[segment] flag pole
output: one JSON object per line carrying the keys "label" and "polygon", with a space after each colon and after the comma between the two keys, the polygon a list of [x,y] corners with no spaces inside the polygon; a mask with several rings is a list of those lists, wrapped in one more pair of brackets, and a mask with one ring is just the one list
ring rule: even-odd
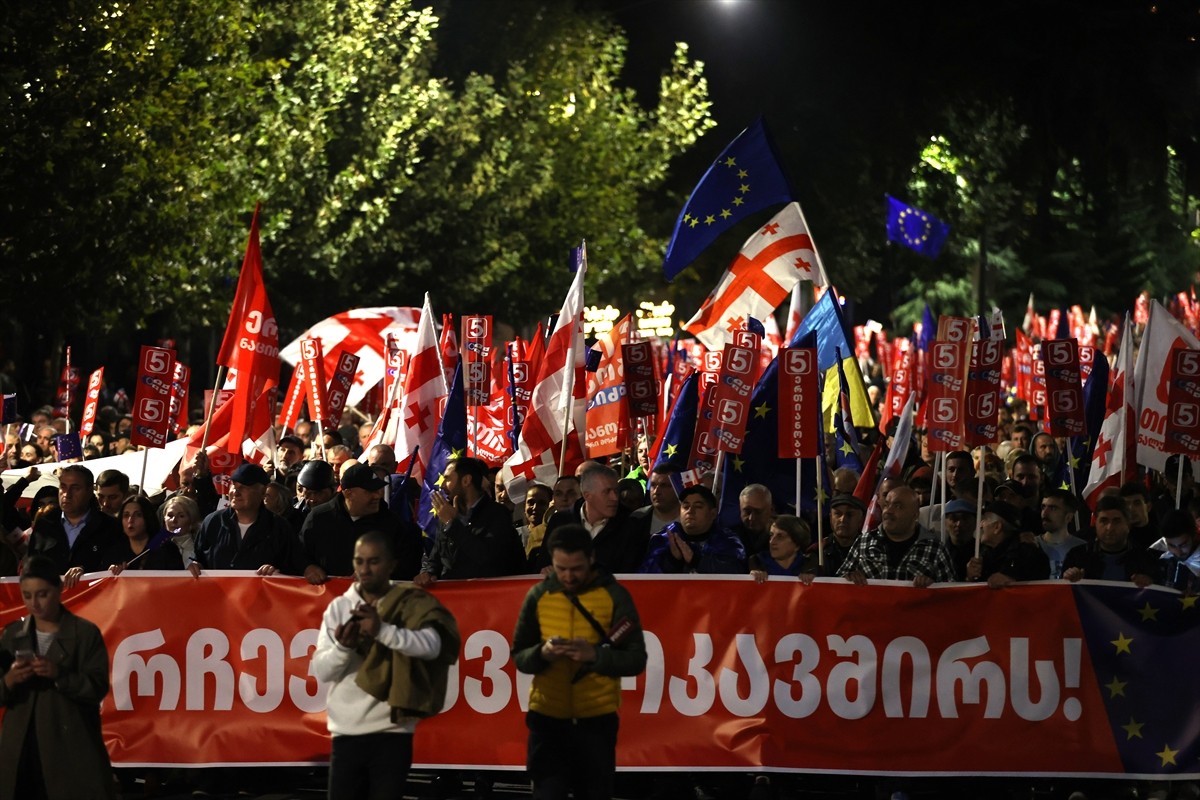
{"label": "flag pole", "polygon": [[939,451],[935,455],[935,469],[939,473],[940,487],[939,499],[941,506],[941,512],[940,539],[943,546],[945,546],[947,539],[947,532],[945,526],[945,507],[947,503],[946,493],[947,491],[947,482],[944,467],[944,453]]}
{"label": "flag pole", "polygon": [[213,391],[205,421],[204,431],[200,448],[201,452],[206,452],[207,444],[211,426],[211,421],[214,414],[217,397],[222,383],[224,366],[219,364]]}
{"label": "flag pole", "polygon": [[[985,474],[985,446],[980,444],[979,449],[978,487],[976,502],[976,523],[974,537],[974,554],[976,558],[980,558],[981,542],[979,534],[979,526],[982,514],[983,497]],[[945,503],[942,507],[942,517],[943,543],[946,537],[945,530]]]}
{"label": "flag pole", "polygon": [[815,257],[819,273],[823,281],[824,287],[829,287],[829,281],[823,266],[823,262],[820,256],[812,231],[807,222],[802,208],[797,201],[796,206],[801,222],[808,234],[812,250]]}
{"label": "flag pole", "polygon": [[[814,458],[816,469],[817,532],[818,566],[823,570],[825,563],[823,548],[823,505],[822,501],[823,489],[823,465],[819,455]],[[797,459],[796,496],[796,512],[799,517],[801,498],[801,476],[800,471],[801,459]]]}
{"label": "flag pole", "polygon": [[66,356],[67,378],[65,389],[65,433],[70,434],[71,428],[71,348],[68,344],[66,348]]}
{"label": "flag pole", "polygon": [[720,500],[722,496],[723,482],[722,477],[722,473],[724,457],[724,451],[718,448],[717,456],[714,468],[713,494],[718,498],[718,510],[720,510]]}
{"label": "flag pole", "polygon": [[[575,374],[580,334],[580,320],[578,315],[570,321],[571,329],[571,345],[566,367],[565,395],[566,401],[564,405],[562,430],[563,438],[557,470],[560,476],[566,464],[570,423],[574,407]],[[586,240],[581,240],[581,247],[582,254],[579,269],[586,275],[587,264],[586,249]],[[579,316],[583,314],[583,299],[581,290]]]}
{"label": "flag pole", "polygon": [[143,455],[141,472],[141,476],[139,482],[139,492],[142,497],[149,497],[145,487],[145,480],[147,469],[149,447],[143,446]]}

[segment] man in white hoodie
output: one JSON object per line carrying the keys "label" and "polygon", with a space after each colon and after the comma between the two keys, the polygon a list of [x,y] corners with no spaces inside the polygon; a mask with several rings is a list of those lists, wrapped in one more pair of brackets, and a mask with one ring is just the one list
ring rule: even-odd
{"label": "man in white hoodie", "polygon": [[329,800],[369,800],[402,797],[411,760],[416,719],[406,717],[394,723],[391,707],[359,688],[355,677],[371,644],[377,641],[392,650],[416,659],[434,660],[442,649],[442,638],[434,627],[411,629],[382,622],[375,605],[390,591],[389,579],[396,562],[386,535],[369,531],[356,540],[353,563],[356,582],[342,595],[333,600],[324,613],[312,665],[315,677],[330,684],[327,703],[327,727],[332,736],[328,794]]}

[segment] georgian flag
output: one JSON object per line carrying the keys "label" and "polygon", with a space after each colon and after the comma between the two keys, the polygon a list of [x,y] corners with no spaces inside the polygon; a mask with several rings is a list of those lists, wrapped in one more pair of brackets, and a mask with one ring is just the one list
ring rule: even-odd
{"label": "georgian flag", "polygon": [[1117,488],[1134,475],[1136,470],[1135,447],[1132,437],[1136,431],[1136,413],[1132,402],[1135,392],[1133,377],[1133,355],[1132,324],[1127,312],[1119,352],[1116,361],[1112,384],[1109,390],[1104,417],[1092,454],[1088,481],[1082,492],[1083,500],[1092,507],[1106,488]]}
{"label": "georgian flag", "polygon": [[418,458],[410,471],[417,482],[423,481],[424,467],[431,455],[448,393],[444,375],[429,297],[426,293],[418,325],[415,347],[406,377],[403,393],[389,413],[382,441],[393,446],[402,472],[406,463],[415,453]]}
{"label": "georgian flag", "polygon": [[828,285],[828,281],[810,236],[798,203],[791,202],[765,225],[747,239],[737,257],[693,318],[684,327],[695,336],[710,350],[719,351],[731,338],[734,331],[744,328],[747,318],[762,319],[772,314],[801,280],[809,280],[818,286]]}
{"label": "georgian flag", "polygon": [[357,406],[370,390],[383,379],[385,367],[385,342],[388,334],[393,334],[398,338],[401,348],[413,354],[416,344],[421,308],[389,306],[350,309],[317,322],[280,351],[281,358],[295,367],[301,360],[301,341],[306,338],[321,339],[326,374],[333,375],[336,371],[340,350],[359,356],[358,368],[346,402],[346,407]]}

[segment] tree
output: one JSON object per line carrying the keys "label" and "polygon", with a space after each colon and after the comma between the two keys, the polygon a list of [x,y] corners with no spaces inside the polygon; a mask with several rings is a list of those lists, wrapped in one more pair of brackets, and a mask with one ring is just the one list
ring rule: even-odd
{"label": "tree", "polygon": [[[6,187],[0,237],[12,310],[5,338],[47,336],[52,353],[59,338],[147,331],[146,337],[206,332],[224,323],[254,202],[263,201],[262,233],[268,286],[285,335],[352,304],[416,303],[427,289],[446,310],[491,312],[517,323],[531,322],[561,300],[567,249],[587,237],[593,268],[589,286],[618,300],[659,261],[666,236],[643,222],[645,200],[664,180],[669,162],[712,126],[701,67],[679,45],[664,75],[657,106],[646,111],[619,82],[626,46],[621,32],[603,18],[551,7],[526,29],[523,49],[487,63],[494,74],[459,69],[450,79],[436,74],[438,19],[432,12],[389,0],[300,0],[249,5],[231,0],[176,0],[160,3],[9,4],[1,13],[0,178]],[[81,312],[48,317],[41,299],[60,296]],[[477,43],[503,48],[501,37]]]}

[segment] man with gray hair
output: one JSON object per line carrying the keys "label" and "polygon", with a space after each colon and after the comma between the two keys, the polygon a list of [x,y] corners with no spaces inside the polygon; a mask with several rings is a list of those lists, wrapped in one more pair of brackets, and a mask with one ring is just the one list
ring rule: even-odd
{"label": "man with gray hair", "polygon": [[[617,492],[618,475],[611,468],[591,461],[580,474],[582,499],[571,509],[555,512],[547,524],[545,541],[549,542],[552,532],[565,524],[580,524],[591,535],[596,565],[612,573],[632,573],[637,571],[645,555],[649,536],[642,535],[630,517],[631,512],[620,504]],[[549,552],[531,553],[531,561],[539,570],[549,566]]]}
{"label": "man with gray hair", "polygon": [[739,495],[740,523],[733,527],[733,531],[742,542],[746,553],[757,553],[766,549],[770,526],[776,515],[772,495],[769,488],[762,484],[753,483],[743,488]]}

